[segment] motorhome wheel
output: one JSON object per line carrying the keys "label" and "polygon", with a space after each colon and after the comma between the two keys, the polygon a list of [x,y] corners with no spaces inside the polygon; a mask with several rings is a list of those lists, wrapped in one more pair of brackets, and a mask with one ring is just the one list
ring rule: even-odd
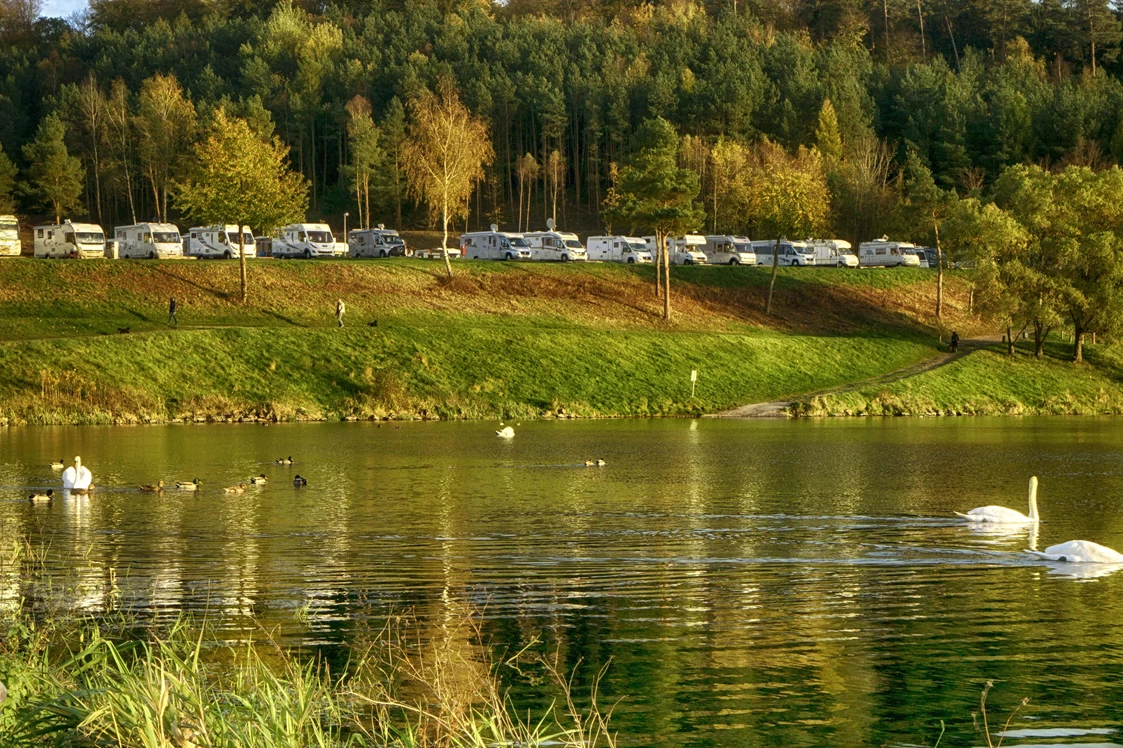
{"label": "motorhome wheel", "polygon": [[232,259],[232,255],[231,251],[227,250],[226,252],[225,250],[223,257],[226,259]]}
{"label": "motorhome wheel", "polygon": [[384,259],[387,255],[385,250],[380,250],[379,253],[379,257]]}
{"label": "motorhome wheel", "polygon": [[730,259],[729,264],[731,266],[735,266],[739,264],[739,260],[735,257]]}
{"label": "motorhome wheel", "polygon": [[629,257],[627,260],[628,265],[629,264],[633,264],[635,263],[635,259],[633,257]]}
{"label": "motorhome wheel", "polygon": [[150,259],[156,259],[157,256],[155,251],[150,251],[148,255],[149,260]]}
{"label": "motorhome wheel", "polygon": [[568,262],[570,261],[570,257],[566,254],[563,254],[562,259],[562,263]]}
{"label": "motorhome wheel", "polygon": [[504,258],[504,259],[509,261],[514,259],[513,255],[511,253],[507,253]]}
{"label": "motorhome wheel", "polygon": [[310,259],[312,258],[312,254],[310,249],[305,249],[304,252],[304,258],[306,259]]}

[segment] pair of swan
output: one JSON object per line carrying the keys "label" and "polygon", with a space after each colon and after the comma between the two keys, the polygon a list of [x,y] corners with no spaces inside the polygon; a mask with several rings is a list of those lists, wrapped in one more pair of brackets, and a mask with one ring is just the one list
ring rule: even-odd
{"label": "pair of swan", "polygon": [[[1123,554],[1105,546],[1087,540],[1074,540],[1051,546],[1042,551],[1026,549],[1026,552],[1049,561],[1067,563],[1109,564],[1123,564]],[[992,505],[973,509],[965,514],[957,512],[955,514],[974,524],[1039,524],[1037,500],[1038,479],[1034,475],[1029,482],[1028,503],[1029,515],[1004,507]]]}

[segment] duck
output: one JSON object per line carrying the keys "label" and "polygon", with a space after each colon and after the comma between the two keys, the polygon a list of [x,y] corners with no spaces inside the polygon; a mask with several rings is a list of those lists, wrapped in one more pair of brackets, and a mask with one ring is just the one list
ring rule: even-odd
{"label": "duck", "polygon": [[176,481],[176,487],[178,490],[189,491],[196,491],[201,483],[200,479],[196,478],[191,482],[181,481]]}
{"label": "duck", "polygon": [[289,465],[294,464],[293,458],[290,456],[287,458],[279,458],[275,461],[276,464]]}
{"label": "duck", "polygon": [[139,487],[141,492],[156,493],[163,492],[165,485],[163,480],[161,478],[156,485],[146,484]]}
{"label": "duck", "polygon": [[54,470],[60,470],[64,469],[65,465],[61,457],[59,460],[50,463],[49,467]]}
{"label": "duck", "polygon": [[300,475],[296,475],[293,480],[294,487],[302,487],[307,486],[308,482],[304,477],[303,479]]}
{"label": "duck", "polygon": [[1029,515],[1004,507],[991,505],[973,509],[966,514],[955,512],[957,516],[964,518],[972,523],[1029,524],[1037,524],[1039,520],[1037,501],[1038,478],[1034,475],[1029,482],[1028,501]]}
{"label": "duck", "polygon": [[509,426],[505,426],[504,428],[495,432],[500,438],[509,439],[514,437],[515,433],[513,428]]}
{"label": "duck", "polygon": [[1123,555],[1111,548],[1087,540],[1075,540],[1051,546],[1042,551],[1026,549],[1027,553],[1049,561],[1068,563],[1108,564],[1123,564]]}
{"label": "duck", "polygon": [[44,493],[33,493],[29,494],[28,499],[31,503],[40,503],[51,502],[53,499],[53,489],[49,489]]}
{"label": "duck", "polygon": [[250,476],[249,483],[259,485],[264,484],[268,481],[264,473],[259,476]]}
{"label": "duck", "polygon": [[606,465],[606,461],[603,459],[599,458],[595,461],[595,465],[599,467],[602,467]]}
{"label": "duck", "polygon": [[234,486],[229,486],[224,488],[224,492],[228,494],[241,494],[245,493],[247,485],[244,483]]}

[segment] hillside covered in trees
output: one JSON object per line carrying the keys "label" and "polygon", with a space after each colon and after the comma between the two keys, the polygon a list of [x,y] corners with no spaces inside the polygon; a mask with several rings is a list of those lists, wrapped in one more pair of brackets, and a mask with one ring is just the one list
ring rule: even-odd
{"label": "hillside covered in trees", "polygon": [[[617,165],[628,162],[640,124],[655,116],[666,118],[681,138],[680,163],[698,173],[707,228],[752,232],[744,212],[722,209],[722,142],[787,149],[815,146],[824,159],[831,194],[830,232],[856,242],[895,229],[909,160],[929,168],[937,186],[965,197],[989,192],[1004,168],[1013,164],[1108,166],[1123,156],[1121,30],[1116,12],[1104,0],[907,0],[826,0],[786,3],[727,0],[658,3],[516,0],[504,4],[462,0],[313,3],[251,3],[244,0],[94,0],[88,13],[66,20],[37,18],[36,0],[3,0],[0,20],[0,183],[15,184],[15,207],[32,216],[53,213],[40,193],[20,185],[35,179],[36,158],[63,157],[42,143],[63,131],[67,154],[83,162],[71,216],[89,216],[108,226],[159,216],[179,217],[168,193],[219,106],[288,143],[293,164],[310,182],[310,217],[357,215],[353,150],[362,148],[373,222],[421,227],[434,218],[409,198],[402,160],[410,101],[451,79],[465,104],[489,125],[493,156],[456,225],[538,227],[555,211],[562,226],[594,228],[611,191]],[[355,116],[368,113],[376,129],[356,145]]]}

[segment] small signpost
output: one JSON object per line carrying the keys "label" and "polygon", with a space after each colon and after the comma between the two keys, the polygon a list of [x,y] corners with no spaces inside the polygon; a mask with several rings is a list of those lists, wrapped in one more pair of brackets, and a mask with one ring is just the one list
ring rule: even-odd
{"label": "small signpost", "polygon": [[692,369],[691,374],[691,381],[692,385],[691,398],[693,400],[695,396],[695,392],[696,384],[698,376],[698,371]]}

